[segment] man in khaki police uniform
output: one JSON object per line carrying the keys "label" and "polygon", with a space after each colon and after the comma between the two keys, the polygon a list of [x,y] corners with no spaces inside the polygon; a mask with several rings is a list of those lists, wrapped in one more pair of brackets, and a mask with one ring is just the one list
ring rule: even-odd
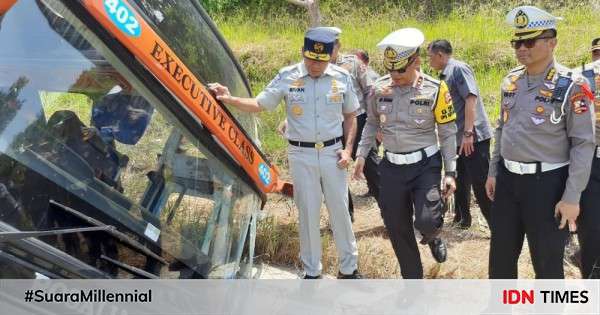
{"label": "man in khaki police uniform", "polygon": [[581,211],[578,221],[578,238],[581,251],[581,269],[583,278],[600,279],[600,179],[600,76],[600,38],[597,38],[592,41],[592,46],[591,50],[593,63],[583,66],[582,75],[587,79],[594,94],[595,119],[596,129],[596,139],[595,137],[596,148],[593,154],[592,168],[590,178],[586,188],[582,193],[580,203]]}
{"label": "man in khaki police uniform", "polygon": [[[347,71],[329,62],[333,51],[336,38],[331,32],[320,28],[307,30],[304,38],[303,55],[303,62],[281,69],[279,73],[263,91],[255,98],[240,98],[231,96],[227,88],[218,84],[211,84],[210,88],[222,102],[232,105],[241,110],[249,112],[258,112],[265,109],[272,110],[285,99],[288,125],[285,134],[289,142],[288,157],[294,188],[294,199],[299,211],[300,247],[300,256],[305,270],[305,279],[313,279],[320,278],[322,269],[321,258],[320,211],[323,195],[329,214],[330,222],[339,257],[340,267],[338,278],[347,279],[355,279],[361,277],[357,270],[357,248],[348,211],[348,186],[346,169],[350,161],[356,127],[356,115],[359,105],[352,83],[351,77]],[[345,140],[345,149],[343,149],[342,136]]]}
{"label": "man in khaki police uniform", "polygon": [[[444,180],[444,194],[452,193],[455,188],[454,180],[456,164],[456,126],[454,122],[456,117],[452,106],[451,97],[445,84],[424,74],[419,71],[420,64],[419,49],[425,39],[422,32],[413,28],[406,28],[394,32],[385,37],[377,46],[384,52],[384,67],[390,72],[375,82],[375,89],[368,101],[368,119],[358,151],[354,178],[361,178],[367,154],[373,146],[378,128],[382,131],[385,155],[379,166],[380,180],[380,194],[378,200],[386,228],[401,268],[403,278],[422,278],[424,273],[413,229],[413,213],[415,217],[414,226],[423,235],[422,244],[428,244],[435,259],[440,263],[446,260],[446,246],[438,236],[443,224],[441,180],[442,165],[446,173]],[[441,145],[441,154],[438,141]]]}
{"label": "man in khaki police uniform", "polygon": [[592,120],[591,93],[583,78],[572,75],[571,71],[554,61],[553,52],[557,44],[556,17],[531,5],[514,8],[507,16],[507,21],[516,29],[511,42],[521,67],[512,70],[504,79],[501,89],[501,114],[495,136],[495,143],[486,184],[487,195],[493,200],[491,215],[491,236],[489,270],[489,278],[516,278],[518,274],[517,264],[525,234],[527,238],[536,278],[564,278],[563,261],[565,244],[568,233],[567,226],[571,231],[575,231],[581,193],[587,184],[594,147],[594,128]]}

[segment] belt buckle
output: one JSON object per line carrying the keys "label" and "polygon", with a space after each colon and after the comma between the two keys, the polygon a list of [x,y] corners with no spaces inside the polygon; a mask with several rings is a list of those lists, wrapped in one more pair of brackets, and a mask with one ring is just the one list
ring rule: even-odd
{"label": "belt buckle", "polygon": [[318,141],[320,142],[315,143],[315,149],[320,150],[323,148],[324,148],[324,143],[322,141]]}
{"label": "belt buckle", "polygon": [[525,173],[526,165],[522,163],[518,163],[519,169],[519,174],[522,175],[527,174]]}

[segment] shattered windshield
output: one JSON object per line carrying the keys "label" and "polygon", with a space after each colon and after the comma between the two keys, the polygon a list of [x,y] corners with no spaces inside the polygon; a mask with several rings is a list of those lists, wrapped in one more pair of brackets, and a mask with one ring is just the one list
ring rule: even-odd
{"label": "shattered windshield", "polygon": [[[112,276],[131,277],[131,266],[161,277],[198,278],[208,277],[230,278],[238,275],[252,214],[260,207],[260,198],[250,187],[215,158],[179,120],[182,111],[174,111],[180,104],[163,104],[81,23],[57,1],[20,0],[2,17],[0,31],[0,109],[0,223],[6,223],[19,230],[45,230],[103,224],[115,226],[119,233],[92,232],[44,238],[45,242]],[[194,70],[229,73],[241,80],[237,69],[223,63],[213,66],[204,64]],[[26,272],[9,273],[0,260],[0,277],[29,277]],[[0,243],[0,250],[21,256],[19,249]],[[207,49],[201,40],[191,43]],[[246,89],[241,82],[237,89]],[[212,46],[212,50],[224,49]]]}

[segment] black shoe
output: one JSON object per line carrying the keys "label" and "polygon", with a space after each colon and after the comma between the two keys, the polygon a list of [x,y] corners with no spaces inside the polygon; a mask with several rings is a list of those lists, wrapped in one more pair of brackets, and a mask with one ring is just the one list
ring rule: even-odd
{"label": "black shoe", "polygon": [[308,279],[312,280],[315,279],[322,279],[322,275],[315,276],[311,276],[307,274],[302,278],[304,279]]}
{"label": "black shoe", "polygon": [[343,274],[340,272],[338,272],[337,279],[361,279],[364,277],[357,271],[359,270],[354,270],[354,272],[353,273],[349,275]]}
{"label": "black shoe", "polygon": [[446,261],[447,257],[447,249],[445,244],[440,238],[436,238],[428,243],[429,246],[433,257],[438,263],[442,263]]}

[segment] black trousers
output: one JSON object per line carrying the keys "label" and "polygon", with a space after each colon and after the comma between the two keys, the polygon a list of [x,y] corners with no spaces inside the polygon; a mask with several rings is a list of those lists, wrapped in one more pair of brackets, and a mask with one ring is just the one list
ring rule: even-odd
{"label": "black trousers", "polygon": [[600,278],[600,158],[595,157],[593,161],[591,174],[589,182],[585,190],[583,191],[580,204],[581,208],[581,212],[578,221],[578,238],[581,249],[582,273],[582,278],[591,278],[596,279]]}
{"label": "black trousers", "polygon": [[490,152],[490,138],[474,144],[475,151],[470,156],[460,155],[457,160],[457,176],[456,180],[457,188],[455,194],[455,222],[461,221],[463,225],[470,226],[472,219],[470,210],[471,194],[472,187],[477,202],[485,219],[489,227],[490,221],[491,200],[486,196],[485,185],[489,168]]}
{"label": "black trousers", "polygon": [[559,231],[557,222],[554,216],[555,207],[561,198],[564,191],[568,172],[568,166],[547,172],[525,175],[513,174],[506,169],[501,161],[498,168],[495,197],[490,215],[491,240],[489,258],[489,278],[494,279],[516,279],[518,275],[518,259],[521,252],[525,234],[527,237],[536,279],[564,279],[563,261],[564,250],[568,234],[568,227]]}
{"label": "black trousers", "polygon": [[436,154],[417,163],[408,165],[395,165],[384,158],[379,165],[380,181],[380,192],[378,200],[384,223],[397,258],[399,262],[402,276],[406,279],[418,279],[423,278],[423,269],[413,227],[413,213],[415,217],[414,227],[422,233],[425,239],[431,240],[438,235],[443,224],[442,205],[440,187],[442,162],[440,153]]}

